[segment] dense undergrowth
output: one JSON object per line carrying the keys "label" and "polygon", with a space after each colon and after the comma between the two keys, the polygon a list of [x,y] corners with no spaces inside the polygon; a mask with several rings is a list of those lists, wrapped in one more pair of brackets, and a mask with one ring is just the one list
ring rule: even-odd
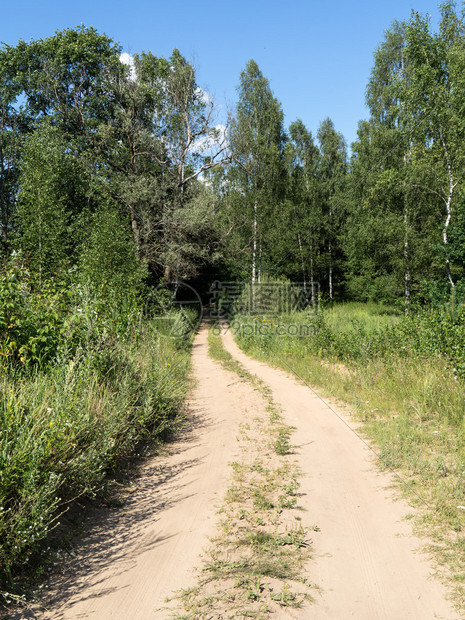
{"label": "dense undergrowth", "polygon": [[[456,375],[465,378],[465,310],[463,306],[456,310],[442,309],[429,309],[403,316],[393,307],[374,304],[346,303],[315,313],[311,311],[271,317],[241,317],[241,340],[245,346],[256,346],[272,350],[277,335],[284,329],[288,351],[301,351],[344,362],[357,362],[366,363],[376,360],[389,360],[401,358],[428,359],[439,354]],[[299,331],[298,326],[306,326],[308,331]],[[279,348],[283,343],[283,339],[279,339]],[[305,338],[298,338],[301,333]]]}
{"label": "dense undergrowth", "polygon": [[[21,265],[16,265],[3,272],[0,284],[0,518],[0,583],[6,591],[14,591],[16,576],[40,562],[47,537],[75,498],[93,495],[120,459],[129,456],[141,440],[163,436],[171,427],[185,396],[191,337],[188,321],[173,311],[171,322],[144,319],[140,301],[126,299],[105,304],[84,288],[31,282]],[[177,323],[178,338],[165,337],[161,331],[168,328],[171,337],[173,321]]]}
{"label": "dense undergrowth", "polygon": [[465,604],[463,585],[465,578],[465,418],[465,331],[463,310],[451,312],[447,309],[422,311],[407,317],[399,315],[393,308],[365,304],[342,304],[315,314],[300,312],[293,315],[235,317],[235,338],[246,352],[292,372],[300,379],[349,404],[363,425],[362,432],[372,439],[382,465],[398,473],[402,488],[411,501],[421,507],[417,522],[432,538],[440,568],[449,567],[457,604],[464,608]]}

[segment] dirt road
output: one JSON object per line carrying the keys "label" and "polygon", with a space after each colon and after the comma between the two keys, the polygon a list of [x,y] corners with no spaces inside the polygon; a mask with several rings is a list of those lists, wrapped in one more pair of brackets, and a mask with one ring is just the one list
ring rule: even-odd
{"label": "dirt road", "polygon": [[420,541],[412,535],[410,525],[402,518],[413,510],[403,501],[395,501],[388,487],[393,484],[390,476],[380,473],[373,462],[373,454],[351,429],[351,423],[342,411],[335,413],[307,387],[288,374],[251,359],[237,347],[230,332],[225,332],[224,339],[225,348],[248,369],[271,387],[274,399],[281,405],[286,422],[297,428],[292,440],[300,446],[299,461],[305,477],[302,483],[305,493],[301,501],[312,521],[319,524],[322,533],[313,540],[316,553],[311,579],[324,589],[316,604],[301,617],[319,620],[345,620],[351,618],[359,620],[390,620],[443,618],[449,620],[458,617],[445,600],[445,591],[438,582],[430,578],[433,568],[425,556],[418,552]]}
{"label": "dirt road", "polygon": [[[222,368],[208,357],[207,330],[204,326],[194,341],[193,366],[196,384],[190,404],[193,425],[186,438],[170,447],[170,453],[147,464],[130,498],[122,508],[115,508],[95,525],[85,538],[72,565],[62,568],[63,574],[51,580],[52,602],[47,612],[15,616],[68,620],[81,618],[131,620],[165,619],[171,617],[170,609],[176,604],[164,602],[176,590],[193,586],[196,582],[195,568],[201,565],[201,555],[218,524],[217,511],[223,501],[230,477],[229,463],[237,456],[237,435],[240,423],[267,407],[260,394],[248,383]],[[234,357],[271,387],[275,400],[281,405],[285,421],[296,428],[292,443],[299,445],[298,458],[303,474],[300,503],[307,509],[302,515],[304,525],[319,524],[320,530],[313,539],[315,553],[307,577],[322,588],[314,603],[294,612],[291,617],[330,620],[390,620],[442,618],[448,620],[458,618],[445,598],[445,590],[431,576],[434,569],[425,556],[418,552],[419,540],[412,536],[409,524],[401,518],[413,510],[402,501],[393,501],[389,476],[377,472],[371,453],[349,427],[306,387],[287,374],[250,359],[238,349],[230,333],[225,333],[224,344]],[[279,616],[285,618],[290,616],[284,611]]]}

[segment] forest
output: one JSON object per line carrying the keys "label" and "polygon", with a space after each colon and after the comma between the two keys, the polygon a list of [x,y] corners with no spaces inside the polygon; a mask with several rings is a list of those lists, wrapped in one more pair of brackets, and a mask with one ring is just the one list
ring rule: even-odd
{"label": "forest", "polygon": [[[197,290],[207,305],[213,281],[238,283],[297,282],[309,291],[308,306],[332,309],[336,302],[377,302],[397,321],[381,334],[356,321],[353,335],[338,338],[326,320],[319,317],[319,337],[301,356],[326,354],[345,363],[384,359],[385,352],[408,346],[420,360],[440,354],[459,387],[465,374],[463,314],[465,282],[465,19],[452,2],[444,3],[436,31],[426,17],[414,12],[408,21],[392,23],[376,50],[365,97],[370,116],[358,124],[358,138],[350,147],[329,117],[312,129],[298,119],[285,126],[282,105],[255,61],[250,60],[238,78],[237,102],[225,125],[218,122],[214,99],[197,82],[195,65],[175,48],[168,59],[144,50],[123,63],[121,45],[90,27],[69,28],[42,39],[0,47],[0,485],[1,581],[11,585],[24,566],[42,553],[40,544],[55,527],[68,501],[95,493],[105,476],[147,436],[165,437],[181,409],[187,388],[191,329],[184,315],[170,310],[183,338],[164,338],[156,313],[147,320],[147,301],[162,284],[185,282]],[[447,423],[461,425],[463,404],[456,394],[447,411]],[[244,346],[264,352],[273,345],[249,340]]]}
{"label": "forest", "polygon": [[350,158],[345,140],[328,117],[313,132],[298,119],[285,128],[282,106],[253,59],[239,75],[236,106],[226,126],[216,123],[214,100],[197,85],[195,67],[176,49],[169,59],[154,56],[150,51],[134,55],[131,66],[120,62],[121,47],[106,36],[84,27],[58,32],[46,39],[1,49],[0,184],[2,262],[21,261],[43,281],[86,284],[105,297],[108,291],[122,299],[160,281],[185,280],[205,288],[214,279],[258,282],[263,275],[317,285],[322,298],[330,300],[381,301],[410,307],[412,303],[437,302],[462,297],[464,260],[463,143],[465,133],[463,67],[464,22],[450,3],[443,6],[439,32],[433,32],[426,19],[415,13],[409,22],[392,24],[374,55],[374,64],[365,95],[371,117],[359,123],[357,141],[352,145]]}

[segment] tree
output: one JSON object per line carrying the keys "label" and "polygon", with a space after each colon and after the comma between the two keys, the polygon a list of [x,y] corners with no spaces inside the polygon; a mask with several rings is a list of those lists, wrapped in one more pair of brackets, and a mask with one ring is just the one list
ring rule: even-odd
{"label": "tree", "polygon": [[17,186],[19,153],[21,141],[21,131],[26,124],[25,113],[18,111],[16,105],[19,89],[17,83],[8,74],[8,65],[5,50],[0,50],[0,249],[0,257],[8,255],[10,244],[10,236]]}
{"label": "tree", "polygon": [[405,95],[407,87],[412,81],[412,65],[408,56],[407,23],[395,22],[390,30],[386,31],[385,39],[375,52],[375,60],[367,90],[367,103],[371,113],[370,121],[359,124],[359,140],[354,144],[351,165],[349,201],[350,205],[345,236],[345,250],[348,261],[348,285],[351,292],[362,298],[374,298],[392,301],[403,293],[405,310],[409,312],[411,293],[419,290],[422,280],[436,276],[438,266],[433,250],[439,241],[439,214],[436,196],[424,189],[434,187],[435,172],[418,148],[418,135],[413,131],[419,120],[408,113]]}
{"label": "tree", "polygon": [[[129,227],[140,262],[148,265],[154,278],[177,279],[194,275],[208,258],[216,208],[215,198],[203,181],[204,174],[230,159],[223,131],[214,125],[214,101],[197,84],[194,66],[175,50],[169,59],[158,58],[149,52],[135,55],[133,71],[120,61],[120,46],[94,29],[82,26],[57,32],[51,37],[0,48],[0,240],[6,249],[13,231],[16,245],[27,252],[35,268],[48,275],[66,264],[83,264],[80,255],[97,226],[101,229],[100,215],[102,205],[111,205],[118,222]],[[17,101],[24,101],[24,110],[18,110]]]}
{"label": "tree", "polygon": [[[204,255],[200,245],[194,250],[194,240],[199,244],[201,235],[206,232],[203,226],[211,217],[211,199],[206,198],[198,179],[207,171],[229,160],[224,138],[213,124],[214,102],[197,85],[194,67],[184,59],[176,49],[169,59],[156,57],[149,52],[134,55],[133,73],[128,72],[124,78],[115,80],[112,86],[116,105],[114,122],[104,128],[113,180],[112,187],[114,194],[130,214],[133,235],[139,254],[155,272],[161,272],[169,282],[196,272],[195,258]],[[176,251],[176,246],[186,249],[182,254]],[[201,204],[206,209],[202,215]]]}
{"label": "tree", "polygon": [[[82,27],[57,32],[51,37],[26,43],[21,40],[16,47],[4,46],[0,55],[0,90],[2,95],[1,168],[0,186],[4,241],[7,234],[11,237],[12,225],[11,213],[15,212],[14,224],[16,239],[15,244],[26,250],[41,273],[51,273],[66,262],[73,263],[77,260],[77,251],[85,226],[86,214],[95,208],[92,195],[95,190],[92,181],[99,183],[106,163],[96,148],[98,128],[112,117],[114,106],[108,86],[110,73],[122,75],[123,68],[119,60],[120,48],[104,35],[99,35],[95,29]],[[24,101],[22,108],[18,111],[18,101]]]}
{"label": "tree", "polygon": [[107,87],[109,75],[115,72],[120,74],[123,69],[119,60],[120,47],[105,35],[101,35],[92,27],[81,26],[77,28],[58,31],[51,37],[29,42],[20,41],[16,47],[8,47],[4,50],[10,78],[15,79],[25,99],[28,110],[38,120],[49,117],[54,124],[70,135],[85,135],[89,138],[101,122],[107,121],[112,115],[112,101]]}
{"label": "tree", "polygon": [[131,236],[130,228],[127,224],[127,219],[110,199],[102,197],[101,203],[98,209],[92,214],[89,235],[83,243],[79,258],[79,276],[82,282],[90,285],[93,292],[100,301],[107,306],[111,305],[113,310],[120,309],[123,304],[140,294],[146,274],[143,263],[139,260],[134,242]]}
{"label": "tree", "polygon": [[338,241],[339,229],[339,223],[341,215],[340,210],[347,172],[347,158],[345,141],[343,136],[335,130],[333,122],[328,118],[321,123],[317,135],[320,146],[320,156],[318,170],[318,178],[321,191],[325,230],[329,297],[332,301],[334,294],[334,286],[333,275],[335,266],[340,249]]}
{"label": "tree", "polygon": [[240,221],[241,235],[250,255],[249,275],[253,284],[260,280],[260,275],[269,257],[268,241],[270,231],[275,223],[275,212],[283,196],[284,182],[283,152],[285,137],[283,127],[283,114],[281,105],[271,92],[268,80],[264,77],[255,61],[250,60],[240,76],[239,95],[235,117],[232,121],[229,135],[233,162],[228,175],[228,182],[233,194],[229,203],[232,208],[232,218]]}
{"label": "tree", "polygon": [[79,228],[82,206],[85,201],[85,174],[78,161],[69,151],[69,142],[60,130],[44,122],[26,139],[22,152],[19,183],[20,190],[15,215],[19,235],[15,244],[28,254],[33,269],[42,275],[53,275],[76,260],[76,252],[81,235]]}
{"label": "tree", "polygon": [[[197,85],[194,66],[190,63],[175,49],[168,61],[162,63],[155,83],[158,90],[160,105],[157,116],[157,132],[164,146],[164,156],[156,159],[163,169],[166,198],[163,205],[164,265],[164,275],[167,280],[176,279],[187,272],[180,266],[186,262],[181,260],[178,254],[172,252],[172,246],[179,237],[180,230],[184,233],[180,240],[180,245],[190,245],[193,239],[201,230],[196,227],[197,222],[206,222],[207,212],[200,216],[199,208],[201,204],[208,205],[209,201],[199,201],[195,183],[204,172],[230,161],[226,139],[224,133],[214,125],[214,100]],[[195,199],[195,206],[184,218],[182,213],[191,197]],[[185,226],[188,221],[194,226],[189,229]],[[180,219],[184,220],[184,226],[179,227]],[[193,191],[191,196],[188,189],[192,187]]]}
{"label": "tree", "polygon": [[430,171],[430,183],[422,186],[424,190],[440,199],[443,205],[443,217],[442,236],[444,260],[447,279],[452,289],[456,286],[451,268],[448,232],[452,220],[458,193],[463,184],[465,169],[465,154],[463,150],[465,139],[465,78],[463,72],[465,60],[465,25],[456,13],[454,2],[447,2],[441,6],[442,19],[437,34],[431,33],[429,20],[414,12],[406,27],[406,40],[405,55],[409,65],[408,79],[399,80],[396,85],[401,105],[399,115],[408,132],[412,145],[412,158]]}
{"label": "tree", "polygon": [[404,161],[405,147],[398,129],[372,120],[359,124],[358,141],[354,143],[348,182],[348,213],[344,235],[344,249],[347,261],[348,291],[361,300],[381,300],[391,303],[401,295],[403,282],[405,286],[404,294],[410,294],[410,280],[413,275],[416,253],[419,248],[415,243],[414,216],[415,211],[414,190],[407,185],[408,176]]}
{"label": "tree", "polygon": [[316,258],[320,242],[321,226],[321,204],[317,176],[319,160],[319,152],[313,141],[311,133],[305,126],[299,118],[289,126],[289,139],[285,148],[285,157],[287,173],[287,187],[286,194],[289,205],[283,210],[287,215],[286,229],[291,235],[286,237],[287,247],[289,251],[294,247],[298,248],[301,278],[305,288],[309,279],[312,304],[316,302]]}

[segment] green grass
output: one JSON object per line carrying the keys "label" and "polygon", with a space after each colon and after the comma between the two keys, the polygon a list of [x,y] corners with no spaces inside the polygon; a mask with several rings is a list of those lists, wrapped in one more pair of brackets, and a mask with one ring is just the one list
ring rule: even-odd
{"label": "green grass", "polygon": [[[236,317],[236,341],[247,353],[293,373],[300,379],[317,388],[323,396],[333,396],[348,404],[358,420],[363,422],[362,432],[372,440],[382,466],[399,473],[397,480],[404,494],[420,509],[416,521],[417,528],[432,537],[435,554],[444,571],[448,572],[448,583],[460,608],[465,609],[465,592],[461,575],[465,575],[465,510],[459,507],[465,504],[465,385],[452,366],[451,359],[434,348],[428,354],[428,346],[437,336],[431,333],[432,318],[405,319],[383,308],[378,313],[375,305],[345,304],[326,310],[319,318],[303,313],[292,315],[260,319],[266,325],[313,324],[316,328],[309,337],[279,335],[272,329],[263,335],[244,331],[243,327],[253,325],[255,317]],[[390,340],[387,336],[393,331],[406,337]],[[419,350],[413,347],[420,340]]]}
{"label": "green grass", "polygon": [[78,349],[73,357],[41,371],[22,373],[16,371],[4,372],[0,378],[0,536],[2,541],[0,559],[0,580],[4,590],[17,592],[16,579],[24,570],[39,567],[47,554],[45,540],[59,522],[60,516],[77,497],[91,497],[102,487],[105,477],[117,466],[119,459],[129,457],[141,440],[166,437],[182,407],[187,389],[187,376],[190,366],[189,338],[178,340],[163,337],[150,323],[138,324],[124,336],[104,341],[104,347],[98,343],[86,349]]}
{"label": "green grass", "polygon": [[395,307],[380,305],[373,303],[366,304],[354,302],[336,304],[324,311],[329,326],[341,333],[353,331],[354,326],[359,326],[368,333],[378,332],[386,327],[397,324],[400,320],[400,313]]}
{"label": "green grass", "polygon": [[210,357],[219,362],[225,368],[235,373],[240,377],[253,382],[255,380],[238,361],[234,359],[228,351],[223,347],[220,335],[221,329],[217,324],[211,326],[208,337],[208,348]]}

